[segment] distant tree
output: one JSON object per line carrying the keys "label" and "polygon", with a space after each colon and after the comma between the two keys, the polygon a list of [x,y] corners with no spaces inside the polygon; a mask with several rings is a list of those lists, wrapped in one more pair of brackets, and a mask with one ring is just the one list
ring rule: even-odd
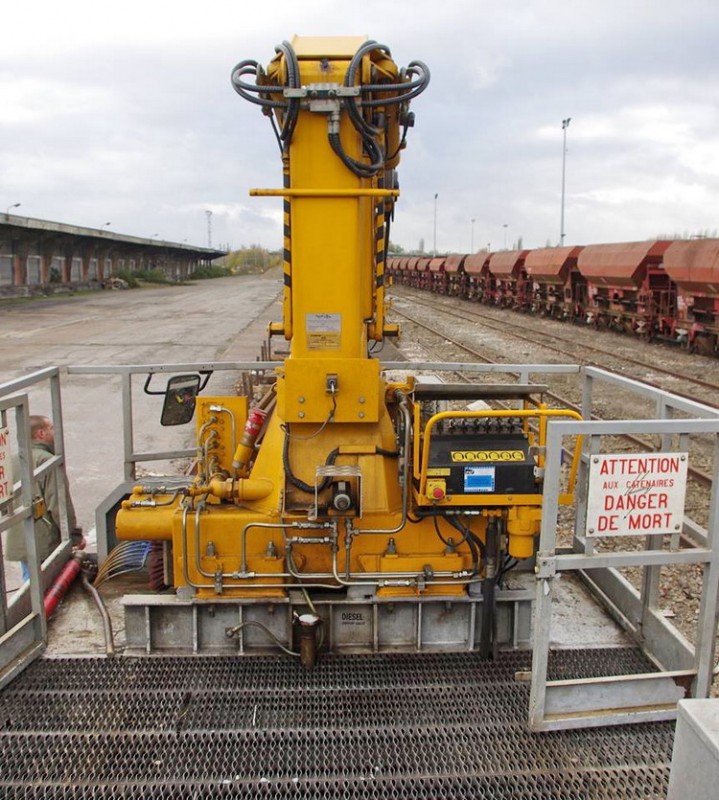
{"label": "distant tree", "polygon": [[682,232],[667,233],[663,233],[656,236],[655,239],[676,240],[687,240],[696,239],[719,238],[719,231],[716,229],[704,229],[693,232],[686,230]]}
{"label": "distant tree", "polygon": [[389,253],[394,254],[402,254],[405,252],[404,248],[390,241],[387,248]]}
{"label": "distant tree", "polygon": [[250,272],[263,272],[269,268],[280,263],[281,259],[280,255],[276,252],[272,253],[258,245],[252,245],[248,247],[243,247],[228,254],[223,261],[223,264],[233,272],[247,273]]}

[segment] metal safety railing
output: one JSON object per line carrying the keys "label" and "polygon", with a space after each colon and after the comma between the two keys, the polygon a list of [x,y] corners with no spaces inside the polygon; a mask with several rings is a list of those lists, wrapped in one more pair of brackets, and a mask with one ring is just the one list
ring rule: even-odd
{"label": "metal safety railing", "polygon": [[[533,730],[589,727],[675,718],[678,700],[688,697],[708,697],[714,675],[716,620],[719,598],[719,543],[716,526],[719,519],[719,411],[595,368],[583,369],[583,413],[590,417],[596,387],[605,384],[655,402],[655,418],[618,421],[549,422],[541,530],[536,565],[536,596],[534,618],[534,648],[529,719]],[[553,608],[561,575],[571,571],[580,574],[587,585],[657,669],[642,674],[602,676],[568,680],[547,680]],[[710,437],[711,483],[705,528],[685,513],[683,494],[678,514],[670,518],[673,500],[669,492],[679,483],[692,436]],[[692,643],[668,619],[660,603],[661,570],[695,564],[702,572],[698,614]],[[577,506],[571,547],[559,547],[557,534],[563,439],[580,435],[585,436],[579,483],[584,487]],[[617,448],[617,437],[629,434],[656,437],[658,456],[605,455]],[[594,495],[606,509],[624,513],[606,514],[607,524],[596,526],[590,501]],[[669,477],[653,480],[650,468],[665,469]],[[641,570],[641,580],[632,582],[626,573],[628,569]],[[617,463],[631,475],[622,485]],[[606,479],[601,470],[608,462],[613,466],[604,470],[618,478]]]}
{"label": "metal safety railing", "polygon": [[[61,569],[70,552],[69,523],[65,501],[64,447],[59,368],[48,368],[16,380],[0,384],[0,432],[2,436],[4,487],[0,502],[0,687],[8,682],[29,663],[42,653],[46,645],[47,629],[43,599],[44,592]],[[34,503],[34,481],[53,472],[58,485],[61,541],[41,565],[35,537]],[[30,423],[31,410],[29,393],[38,391],[45,395],[42,405],[49,408],[55,428],[55,454],[36,469],[33,463]],[[3,542],[11,529],[22,527],[25,546],[29,581],[22,583],[17,574],[13,575],[13,581],[19,584],[16,589],[8,589],[8,573],[12,571],[3,551]],[[18,573],[20,568],[18,563],[13,572]]]}

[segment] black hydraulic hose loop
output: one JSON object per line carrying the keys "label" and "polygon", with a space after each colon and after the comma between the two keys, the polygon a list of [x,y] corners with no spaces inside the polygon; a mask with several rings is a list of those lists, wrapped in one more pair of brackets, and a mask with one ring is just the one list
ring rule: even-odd
{"label": "black hydraulic hose loop", "polygon": [[362,177],[369,178],[376,174],[380,167],[376,167],[358,162],[348,156],[343,147],[338,134],[329,134],[328,139],[332,149],[345,165],[349,169],[357,176]]}
{"label": "black hydraulic hose loop", "polygon": [[457,547],[462,545],[468,540],[470,533],[468,528],[463,531],[463,538],[458,542],[450,541],[444,538],[444,537],[439,529],[438,518],[438,510],[434,507],[432,516],[435,530],[438,537],[446,547]]}
{"label": "black hydraulic hose loop", "polygon": [[[284,40],[281,45],[279,45],[275,48],[276,52],[280,53],[284,56],[287,67],[287,78],[289,88],[296,89],[301,87],[299,63],[295,52],[290,43]],[[298,119],[300,107],[300,102],[299,98],[291,98],[288,104],[286,115],[280,134],[282,141],[288,144],[291,139]]]}
{"label": "black hydraulic hose loop", "polygon": [[467,529],[468,533],[467,542],[473,554],[474,559],[473,564],[473,570],[474,574],[478,573],[485,553],[485,547],[484,543],[468,526],[464,527],[460,521],[454,517],[449,517],[450,523],[461,532]]}
{"label": "black hydraulic hose loop", "polygon": [[257,79],[258,73],[261,68],[258,62],[253,60],[245,60],[237,64],[231,72],[231,82],[236,91],[244,96],[243,92],[247,92],[259,94],[282,94],[285,87],[277,87],[269,85],[261,85],[256,83],[247,83],[240,78],[245,75],[252,75]]}
{"label": "black hydraulic hose loop", "polygon": [[257,70],[259,66],[256,62],[241,62],[231,71],[231,81],[236,90],[242,89],[242,90],[258,94],[282,94],[285,87],[280,86],[264,85],[253,83],[248,83],[240,79],[243,75],[253,75],[257,78]]}
{"label": "black hydraulic hose loop", "polygon": [[404,124],[401,138],[399,144],[397,148],[391,155],[387,156],[387,161],[393,160],[401,151],[405,145],[409,128],[409,126]]}
{"label": "black hydraulic hose loop", "polygon": [[[391,57],[389,49],[384,45],[378,44],[375,40],[370,40],[360,47],[352,58],[348,67],[344,80],[345,87],[353,87],[355,84],[355,79],[357,70],[361,64],[362,58],[367,54],[374,51],[378,51],[382,52],[389,57]],[[356,99],[352,97],[346,97],[346,105],[349,116],[354,126],[359,132],[363,132],[372,137],[381,135],[382,130],[364,119],[358,107]]]}
{"label": "black hydraulic hose loop", "polygon": [[396,105],[406,103],[423,92],[427,87],[430,81],[430,73],[428,67],[421,61],[412,61],[405,71],[405,75],[418,75],[418,79],[396,84],[368,84],[360,87],[361,93],[380,92],[396,92],[397,96],[388,98],[372,100],[361,100],[362,107],[373,107],[385,105]]}
{"label": "black hydraulic hose loop", "polygon": [[264,97],[257,97],[253,96],[252,92],[257,92],[265,94],[277,91],[266,87],[259,87],[255,85],[246,84],[237,77],[237,72],[233,72],[231,82],[234,89],[240,96],[252,103],[267,108],[287,108],[288,104],[286,101],[274,100]]}
{"label": "black hydraulic hose loop", "polygon": [[[289,452],[290,436],[286,432],[282,455],[283,465],[287,479],[296,488],[307,493],[314,494],[315,487],[306,483],[294,475],[291,469],[289,458]],[[330,466],[334,464],[339,453],[339,449],[337,448],[329,452],[324,466]],[[317,488],[318,492],[324,491],[331,484],[331,476],[326,476]]]}
{"label": "black hydraulic hose loop", "polygon": [[[361,86],[360,91],[366,94],[373,92],[396,92],[397,96],[388,98],[359,100],[353,97],[347,97],[345,104],[351,122],[362,137],[364,145],[372,162],[370,169],[343,154],[344,150],[339,140],[332,145],[333,149],[353,172],[362,177],[372,177],[385,166],[386,156],[376,139],[384,134],[383,127],[375,125],[365,119],[361,109],[404,104],[422,92],[428,86],[430,75],[427,67],[422,61],[412,61],[404,74],[411,76],[418,76],[416,80],[395,84],[372,84]],[[353,57],[345,75],[344,84],[348,87],[354,86],[357,71],[364,56],[371,52],[378,51],[391,57],[389,48],[374,41],[369,41],[359,48]],[[405,126],[400,147],[390,158],[395,158],[406,139],[407,126]]]}
{"label": "black hydraulic hose loop", "polygon": [[345,77],[345,86],[354,86],[355,74],[360,64],[362,59],[366,54],[376,50],[381,52],[391,59],[391,53],[389,48],[385,45],[379,43],[374,40],[367,40],[356,52],[352,58],[348,67]]}

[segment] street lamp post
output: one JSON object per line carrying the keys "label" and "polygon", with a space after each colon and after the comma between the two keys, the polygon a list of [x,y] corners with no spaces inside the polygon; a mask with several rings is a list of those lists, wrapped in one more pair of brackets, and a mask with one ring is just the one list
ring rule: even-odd
{"label": "street lamp post", "polygon": [[212,225],[211,221],[213,212],[210,210],[205,210],[205,212],[207,219],[208,246],[208,248],[212,248]]}
{"label": "street lamp post", "polygon": [[436,255],[437,253],[437,207],[438,193],[434,193],[434,225],[433,248],[433,254]]}
{"label": "street lamp post", "polygon": [[474,230],[475,218],[471,218],[471,244],[470,253],[474,253]]}
{"label": "street lamp post", "polygon": [[113,223],[109,222],[105,222],[102,227],[101,230],[105,228],[106,227],[108,227]]}
{"label": "street lamp post", "polygon": [[6,211],[6,216],[9,216],[9,213],[11,209],[19,207],[22,204],[19,202],[9,205]]}
{"label": "street lamp post", "polygon": [[560,246],[563,246],[565,237],[564,222],[565,196],[566,155],[567,151],[566,145],[567,131],[571,118],[562,119],[563,141],[562,168],[561,206],[560,242]]}
{"label": "street lamp post", "polygon": [[504,222],[503,226],[504,232],[504,240],[503,238],[504,246],[503,244],[505,251],[507,248],[507,232],[508,224]]}

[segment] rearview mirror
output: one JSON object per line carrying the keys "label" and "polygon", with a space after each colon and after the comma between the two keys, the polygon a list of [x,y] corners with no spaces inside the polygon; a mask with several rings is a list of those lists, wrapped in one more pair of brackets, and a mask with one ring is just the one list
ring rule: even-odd
{"label": "rearview mirror", "polygon": [[191,421],[195,410],[196,400],[200,387],[201,375],[191,374],[175,376],[168,380],[160,422],[162,426],[169,426],[185,424]]}

